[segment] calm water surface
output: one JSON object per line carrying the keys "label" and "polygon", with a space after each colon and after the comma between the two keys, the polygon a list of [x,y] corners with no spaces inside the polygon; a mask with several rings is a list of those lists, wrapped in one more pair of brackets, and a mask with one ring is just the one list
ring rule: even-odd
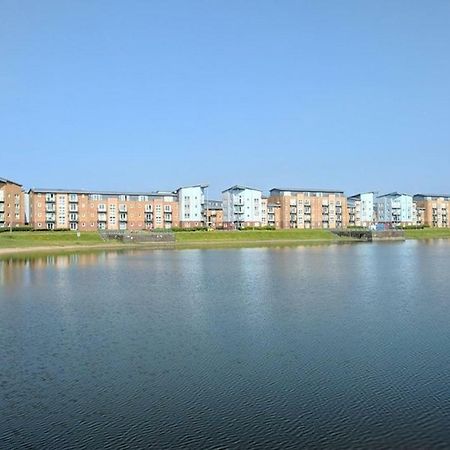
{"label": "calm water surface", "polygon": [[62,256],[20,261],[0,261],[0,448],[67,448],[279,448],[320,447],[399,448],[450,447],[450,242],[410,243],[325,246],[289,248],[163,251]]}

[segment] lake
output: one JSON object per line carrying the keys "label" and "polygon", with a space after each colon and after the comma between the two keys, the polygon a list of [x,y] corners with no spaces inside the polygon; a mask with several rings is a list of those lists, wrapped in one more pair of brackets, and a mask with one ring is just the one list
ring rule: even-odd
{"label": "lake", "polygon": [[409,242],[401,243],[332,245],[278,248],[165,250],[67,255],[0,261],[0,448],[193,448],[393,448],[450,447],[450,241]]}

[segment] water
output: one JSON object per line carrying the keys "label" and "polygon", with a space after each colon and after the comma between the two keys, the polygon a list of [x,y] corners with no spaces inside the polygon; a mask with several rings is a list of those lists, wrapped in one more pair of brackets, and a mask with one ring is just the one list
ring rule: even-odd
{"label": "water", "polygon": [[412,243],[342,245],[288,248],[164,251],[58,256],[30,260],[0,261],[0,448],[225,448],[328,448],[450,447],[450,242]]}

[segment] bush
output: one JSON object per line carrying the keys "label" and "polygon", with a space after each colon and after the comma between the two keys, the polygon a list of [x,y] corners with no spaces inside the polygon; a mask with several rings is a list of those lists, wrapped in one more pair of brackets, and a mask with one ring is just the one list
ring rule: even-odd
{"label": "bush", "polygon": [[237,230],[246,231],[271,231],[275,230],[275,227],[271,226],[262,226],[258,227],[252,226],[254,227],[243,227]]}
{"label": "bush", "polygon": [[0,233],[8,232],[13,231],[11,232],[21,231],[19,232],[29,231],[33,231],[32,227],[30,226],[22,226],[12,227],[11,229],[7,226],[8,227],[0,228]]}
{"label": "bush", "polygon": [[177,232],[188,232],[203,231],[207,231],[209,230],[205,227],[197,227],[185,228],[179,227],[175,227],[168,231]]}

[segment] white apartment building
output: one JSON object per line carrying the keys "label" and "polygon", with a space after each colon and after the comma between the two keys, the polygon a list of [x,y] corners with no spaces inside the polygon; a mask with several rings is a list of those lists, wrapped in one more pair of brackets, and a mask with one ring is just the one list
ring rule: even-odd
{"label": "white apartment building", "polygon": [[262,211],[263,207],[262,196],[263,191],[244,186],[236,185],[227,189],[222,192],[223,198],[223,223],[225,229],[239,229],[247,227],[258,227],[262,225],[263,217]]}
{"label": "white apartment building", "polygon": [[375,214],[375,192],[367,192],[354,195],[348,198],[349,222],[349,226],[355,226],[368,227],[375,223],[376,219]]}
{"label": "white apartment building", "polygon": [[400,226],[415,225],[417,221],[417,216],[416,208],[411,195],[397,192],[386,194],[376,198],[376,207],[377,221],[380,223],[390,224],[393,226]]}
{"label": "white apartment building", "polygon": [[206,194],[207,185],[194,185],[192,186],[181,187],[177,190],[179,206],[179,214],[180,226],[183,228],[192,228],[205,226],[206,222],[205,220],[206,216],[205,214]]}

